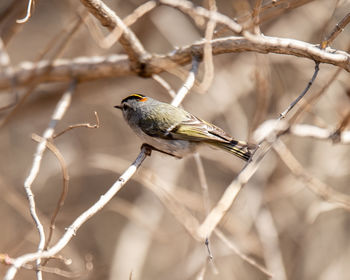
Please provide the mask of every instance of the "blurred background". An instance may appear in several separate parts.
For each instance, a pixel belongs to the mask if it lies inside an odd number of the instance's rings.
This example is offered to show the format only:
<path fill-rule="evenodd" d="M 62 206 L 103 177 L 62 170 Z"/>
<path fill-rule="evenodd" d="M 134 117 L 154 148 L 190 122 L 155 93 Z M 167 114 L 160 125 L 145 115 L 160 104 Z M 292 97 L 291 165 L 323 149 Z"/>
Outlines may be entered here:
<path fill-rule="evenodd" d="M 157 182 L 173 194 L 201 222 L 206 215 L 196 164 L 193 156 L 178 160 L 155 152 L 144 163 L 136 174 L 107 206 L 82 226 L 57 259 L 50 260 L 46 267 L 58 267 L 66 272 L 44 274 L 44 279 L 61 279 L 65 277 L 85 279 L 268 279 L 261 271 L 243 260 L 214 234 L 210 241 L 214 262 L 206 266 L 208 254 L 205 245 L 195 241 L 161 201 L 150 185 Z M 268 269 L 278 279 L 348 279 L 350 252 L 350 214 L 342 208 L 321 199 L 309 190 L 303 181 L 292 174 L 276 153 L 271 150 L 256 173 L 244 188 L 218 227 L 228 239 L 247 256 Z M 64 158 L 69 172 L 69 191 L 64 205 L 58 216 L 51 246 L 61 237 L 67 227 L 84 211 L 100 198 L 138 155 L 142 142 L 137 138 L 123 120 L 121 112 L 112 108 L 130 93 L 142 93 L 166 102 L 171 102 L 171 96 L 155 79 L 127 76 L 87 81 L 78 84 L 67 112 L 56 128 L 56 132 L 78 123 L 96 123 L 94 111 L 98 113 L 100 124 L 98 129 L 76 128 L 65 133 L 54 141 Z M 284 55 L 242 52 L 214 56 L 214 78 L 211 86 L 205 94 L 195 87 L 181 104 L 184 108 L 199 117 L 220 126 L 236 138 L 251 141 L 253 131 L 266 120 L 275 119 L 306 86 L 314 71 L 314 62 L 307 59 Z M 36 251 L 39 237 L 30 215 L 23 184 L 30 170 L 37 144 L 31 138 L 32 132 L 41 135 L 47 127 L 57 103 L 69 84 L 59 82 L 43 83 L 37 82 L 22 105 L 8 118 L 13 106 L 6 108 L 28 93 L 33 84 L 16 88 L 2 88 L 0 93 L 1 119 L 9 118 L 0 131 L 0 225 L 1 229 L 0 252 L 14 258 L 27 253 Z M 84 8 L 79 1 L 58 0 L 36 1 L 30 20 L 22 25 L 15 22 L 26 14 L 27 0 L 1 0 L 0 5 L 0 35 L 10 58 L 10 65 L 15 67 L 22 62 L 36 62 L 51 41 L 57 46 L 65 40 L 65 29 L 76 22 Z M 333 0 L 304 1 L 298 0 L 282 1 L 262 1 L 261 30 L 265 35 L 295 39 L 315 44 L 319 43 L 350 10 L 349 1 Z M 287 134 L 281 138 L 303 167 L 304 171 L 339 192 L 350 195 L 350 146 Z M 167 6 L 158 6 L 131 27 L 148 52 L 162 54 L 170 52 L 175 48 L 192 44 L 204 37 L 205 27 L 197 26 L 191 18 L 178 10 Z M 328 82 L 337 70 L 334 66 L 320 64 L 319 74 L 308 95 L 312 96 L 328 85 L 321 98 L 298 118 L 297 122 L 335 130 L 349 111 L 349 73 L 341 69 L 334 81 Z M 62 189 L 62 173 L 56 157 L 47 149 L 44 156 L 39 174 L 32 186 L 39 216 L 47 234 L 52 216 Z M 214 206 L 230 183 L 244 166 L 244 162 L 222 151 L 204 149 L 200 151 L 209 188 L 210 205 Z M 85 24 L 81 24 L 65 47 L 59 58 L 89 57 L 123 53 L 122 46 L 118 43 L 108 49 L 103 49 L 93 37 Z M 251 13 L 256 1 L 240 0 L 228 1 L 216 0 L 218 11 L 243 23 Z M 130 0 L 104 0 L 122 19 L 145 1 Z M 332 44 L 332 48 L 348 51 L 350 42 L 348 26 Z M 169 73 L 160 73 L 176 92 L 182 85 L 184 80 Z M 21 269 L 15 279 L 36 278 L 34 271 Z M 217 27 L 217 36 L 229 36 L 233 34 Z M 107 35 L 108 31 L 89 15 L 100 31 Z M 8 266 L 1 264 L 0 277 L 4 276 Z M 52 58 L 55 47 L 50 47 L 46 59 Z M 193 1 L 198 5 L 208 6 L 206 1 Z M 203 78 L 203 64 L 196 78 Z M 151 172 L 146 177 L 143 172 Z"/>

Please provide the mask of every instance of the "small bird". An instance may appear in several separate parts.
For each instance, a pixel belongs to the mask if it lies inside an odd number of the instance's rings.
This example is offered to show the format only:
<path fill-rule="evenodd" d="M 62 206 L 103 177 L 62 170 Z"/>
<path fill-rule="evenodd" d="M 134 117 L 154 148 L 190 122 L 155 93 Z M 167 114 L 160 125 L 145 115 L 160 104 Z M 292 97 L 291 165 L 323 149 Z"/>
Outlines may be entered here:
<path fill-rule="evenodd" d="M 222 149 L 229 152 L 246 161 L 250 159 L 255 146 L 242 141 L 237 141 L 220 128 L 212 124 L 198 118 L 185 110 L 140 94 L 132 94 L 122 100 L 120 105 L 114 106 L 122 111 L 124 117 L 128 124 L 143 141 L 154 149 L 167 154 L 180 158 L 188 154 L 195 152 L 198 147 L 203 144 Z"/>

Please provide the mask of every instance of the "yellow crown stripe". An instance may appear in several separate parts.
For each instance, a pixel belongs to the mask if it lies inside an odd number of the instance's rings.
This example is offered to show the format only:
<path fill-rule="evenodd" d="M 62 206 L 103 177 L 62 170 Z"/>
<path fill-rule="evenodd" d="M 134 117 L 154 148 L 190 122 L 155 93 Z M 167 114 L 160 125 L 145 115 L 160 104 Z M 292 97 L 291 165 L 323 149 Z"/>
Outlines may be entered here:
<path fill-rule="evenodd" d="M 139 94 L 133 94 L 129 96 L 132 97 L 136 97 L 140 99 L 137 101 L 142 102 L 143 102 L 147 100 L 147 97 L 144 96 Z"/>
<path fill-rule="evenodd" d="M 144 96 L 139 94 L 132 94 L 128 97 L 137 97 L 141 99 L 145 97 Z"/>

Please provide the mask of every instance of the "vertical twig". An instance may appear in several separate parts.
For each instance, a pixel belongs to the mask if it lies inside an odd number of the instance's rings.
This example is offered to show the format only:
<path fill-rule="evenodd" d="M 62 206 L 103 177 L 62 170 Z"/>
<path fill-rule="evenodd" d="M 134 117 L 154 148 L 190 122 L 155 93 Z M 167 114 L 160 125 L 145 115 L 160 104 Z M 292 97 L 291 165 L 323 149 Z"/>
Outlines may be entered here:
<path fill-rule="evenodd" d="M 275 279 L 283 280 L 287 280 L 287 276 L 285 268 L 283 261 L 281 250 L 279 242 L 278 233 L 274 223 L 273 218 L 269 210 L 262 208 L 258 217 L 256 221 L 256 227 L 260 237 L 264 250 L 263 250 L 265 257 L 266 264 L 268 268 L 274 275 Z"/>
<path fill-rule="evenodd" d="M 204 74 L 202 82 L 200 85 L 200 87 L 204 94 L 207 90 L 208 90 L 212 83 L 214 76 L 214 68 L 212 50 L 212 46 L 210 42 L 212 40 L 214 32 L 216 26 L 216 22 L 214 19 L 210 19 L 207 24 L 205 32 L 205 42 L 203 52 Z M 215 0 L 209 0 L 209 10 L 212 11 L 216 12 L 217 10 L 216 4 Z"/>
<path fill-rule="evenodd" d="M 187 78 L 185 82 L 178 92 L 176 96 L 171 103 L 174 106 L 179 106 L 182 101 L 185 97 L 194 84 L 195 80 L 195 76 L 198 70 L 199 60 L 196 56 L 193 56 L 192 59 L 192 67 Z"/>
<path fill-rule="evenodd" d="M 31 11 L 32 7 L 34 4 L 34 0 L 28 0 L 27 10 L 26 12 L 26 16 L 24 18 L 16 20 L 17 23 L 24 23 L 28 21 L 31 15 Z"/>
<path fill-rule="evenodd" d="M 45 246 L 45 233 L 41 222 L 36 212 L 36 207 L 35 202 L 34 195 L 31 189 L 33 183 L 39 172 L 42 158 L 44 152 L 46 148 L 46 142 L 53 136 L 54 130 L 59 120 L 61 120 L 71 102 L 72 95 L 75 89 L 76 83 L 77 82 L 73 81 L 66 92 L 65 92 L 57 105 L 50 122 L 48 128 L 44 131 L 43 136 L 43 140 L 38 144 L 31 169 L 24 183 L 24 186 L 29 203 L 30 209 L 30 213 L 35 223 L 38 230 L 40 239 L 38 247 L 38 253 L 42 252 Z M 37 270 L 37 275 L 38 279 L 41 279 L 41 271 Z M 40 259 L 37 259 L 37 266 L 39 266 L 41 261 Z"/>

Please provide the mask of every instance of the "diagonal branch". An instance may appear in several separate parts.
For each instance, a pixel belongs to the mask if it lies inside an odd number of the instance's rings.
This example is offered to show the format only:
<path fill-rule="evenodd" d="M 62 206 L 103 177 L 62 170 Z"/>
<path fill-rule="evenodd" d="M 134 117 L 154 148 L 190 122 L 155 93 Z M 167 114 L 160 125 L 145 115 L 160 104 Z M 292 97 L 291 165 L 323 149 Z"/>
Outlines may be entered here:
<path fill-rule="evenodd" d="M 106 27 L 110 30 L 114 30 L 117 25 L 121 29 L 123 33 L 120 38 L 120 42 L 126 52 L 127 53 L 131 63 L 130 67 L 138 72 L 139 64 L 148 55 L 141 43 L 136 36 L 124 23 L 116 14 L 116 13 L 107 6 L 103 1 L 99 0 L 80 0 L 83 5 L 100 21 L 102 25 Z"/>

